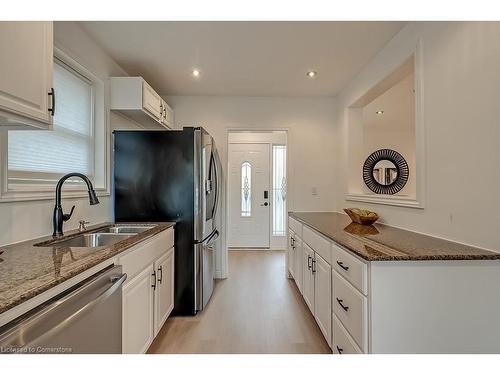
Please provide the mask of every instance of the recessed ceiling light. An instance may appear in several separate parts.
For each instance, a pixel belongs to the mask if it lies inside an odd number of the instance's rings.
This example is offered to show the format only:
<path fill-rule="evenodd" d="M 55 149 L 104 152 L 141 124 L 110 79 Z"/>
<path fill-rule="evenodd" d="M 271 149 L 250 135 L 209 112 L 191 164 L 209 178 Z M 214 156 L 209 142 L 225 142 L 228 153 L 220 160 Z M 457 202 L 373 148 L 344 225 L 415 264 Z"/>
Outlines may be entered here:
<path fill-rule="evenodd" d="M 381 115 L 385 112 L 383 110 L 379 110 L 375 112 L 377 115 Z"/>
<path fill-rule="evenodd" d="M 315 78 L 317 76 L 317 72 L 315 71 L 309 71 L 305 74 L 310 78 Z"/>
<path fill-rule="evenodd" d="M 200 75 L 200 71 L 197 69 L 193 69 L 192 74 L 194 77 L 199 77 Z"/>

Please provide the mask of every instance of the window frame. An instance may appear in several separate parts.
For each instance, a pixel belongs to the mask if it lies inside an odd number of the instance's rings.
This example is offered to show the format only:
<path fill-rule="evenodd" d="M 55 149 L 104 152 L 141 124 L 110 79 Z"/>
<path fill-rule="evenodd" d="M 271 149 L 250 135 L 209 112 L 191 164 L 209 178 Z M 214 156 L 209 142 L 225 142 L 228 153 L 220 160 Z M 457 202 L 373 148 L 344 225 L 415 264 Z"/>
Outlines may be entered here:
<path fill-rule="evenodd" d="M 91 142 L 90 159 L 92 166 L 92 173 L 91 180 L 98 196 L 110 195 L 109 176 L 110 154 L 109 110 L 105 93 L 107 89 L 105 85 L 105 79 L 97 75 L 55 46 L 54 51 L 54 64 L 58 63 L 71 69 L 91 83 L 92 89 L 92 123 L 91 136 L 94 142 Z M 2 130 L 0 134 L 0 175 L 1 179 L 0 196 L 0 202 L 40 200 L 53 199 L 55 186 L 60 175 L 41 172 L 15 172 L 21 181 L 17 183 L 9 181 L 8 158 L 8 131 Z M 73 198 L 86 197 L 88 193 L 85 185 L 80 180 L 68 180 L 64 187 L 64 197 Z M 47 183 L 40 183 L 46 178 Z"/>

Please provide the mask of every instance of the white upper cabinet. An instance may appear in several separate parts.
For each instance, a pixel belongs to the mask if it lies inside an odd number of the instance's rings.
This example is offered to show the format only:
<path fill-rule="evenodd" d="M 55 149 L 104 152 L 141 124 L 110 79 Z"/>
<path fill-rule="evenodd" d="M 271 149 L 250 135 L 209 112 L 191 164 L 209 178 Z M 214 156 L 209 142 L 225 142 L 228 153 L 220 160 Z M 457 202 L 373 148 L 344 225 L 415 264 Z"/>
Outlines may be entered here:
<path fill-rule="evenodd" d="M 171 129 L 174 127 L 173 118 L 173 111 L 154 89 L 141 77 L 110 77 L 111 87 L 111 92 L 110 109 L 120 111 L 140 124 L 147 128 L 164 128 Z"/>
<path fill-rule="evenodd" d="M 163 110 L 162 123 L 170 129 L 174 128 L 174 113 L 171 107 L 164 101 L 163 100 L 162 105 Z"/>
<path fill-rule="evenodd" d="M 142 108 L 152 117 L 160 123 L 163 115 L 163 101 L 161 98 L 148 83 L 143 80 L 142 83 Z"/>
<path fill-rule="evenodd" d="M 53 104 L 55 99 L 52 87 L 53 55 L 53 23 L 45 22 L 0 22 L 0 89 L 0 126 L 12 129 L 30 128 L 47 129 L 51 128 L 53 116 Z"/>

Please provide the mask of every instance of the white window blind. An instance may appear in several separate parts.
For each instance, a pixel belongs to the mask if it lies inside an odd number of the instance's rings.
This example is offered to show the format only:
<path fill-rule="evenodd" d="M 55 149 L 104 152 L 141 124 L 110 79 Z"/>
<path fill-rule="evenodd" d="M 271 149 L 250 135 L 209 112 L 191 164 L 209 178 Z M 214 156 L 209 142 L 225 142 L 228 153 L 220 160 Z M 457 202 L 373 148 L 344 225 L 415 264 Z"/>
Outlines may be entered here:
<path fill-rule="evenodd" d="M 91 81 L 87 79 L 63 63 L 55 59 L 54 70 L 55 107 L 54 126 L 53 131 L 9 131 L 8 138 L 8 157 L 9 179 L 22 176 L 25 180 L 27 175 L 32 180 L 41 180 L 71 172 L 78 172 L 93 176 L 93 89 Z"/>

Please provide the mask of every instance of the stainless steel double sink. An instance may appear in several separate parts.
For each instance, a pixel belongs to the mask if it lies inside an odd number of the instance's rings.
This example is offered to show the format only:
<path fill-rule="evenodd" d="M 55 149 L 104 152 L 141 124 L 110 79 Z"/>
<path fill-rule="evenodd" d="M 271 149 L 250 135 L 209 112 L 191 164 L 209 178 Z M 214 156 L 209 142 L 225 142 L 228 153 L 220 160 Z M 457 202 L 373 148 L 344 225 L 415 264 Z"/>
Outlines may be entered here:
<path fill-rule="evenodd" d="M 64 247 L 85 247 L 90 248 L 108 246 L 126 239 L 148 230 L 154 228 L 154 225 L 113 225 L 113 226 L 102 228 L 89 233 L 85 233 L 68 239 L 54 240 L 37 244 L 34 246 L 49 247 L 59 246 Z"/>

